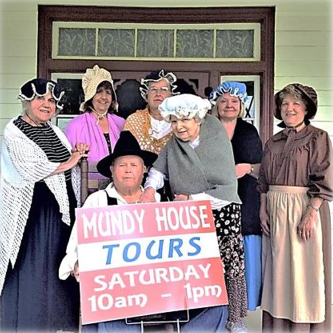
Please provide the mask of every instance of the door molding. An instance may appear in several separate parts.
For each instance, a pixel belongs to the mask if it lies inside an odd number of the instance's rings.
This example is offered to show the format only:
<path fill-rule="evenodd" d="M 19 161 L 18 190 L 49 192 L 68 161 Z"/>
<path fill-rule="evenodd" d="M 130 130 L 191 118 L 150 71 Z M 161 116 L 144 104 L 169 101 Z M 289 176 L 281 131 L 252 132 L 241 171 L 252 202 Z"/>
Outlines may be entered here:
<path fill-rule="evenodd" d="M 219 84 L 221 76 L 236 75 L 260 75 L 260 135 L 264 143 L 273 133 L 273 116 L 272 112 L 274 92 L 274 55 L 275 33 L 275 7 L 220 7 L 198 8 L 155 8 L 133 7 L 116 7 L 84 6 L 38 5 L 38 61 L 37 66 L 38 76 L 50 78 L 52 73 L 63 72 L 72 73 L 85 72 L 86 68 L 92 67 L 96 64 L 113 72 L 118 71 L 136 71 L 149 72 L 153 70 L 162 68 L 169 71 L 178 72 L 209 72 L 209 86 L 214 88 Z M 242 62 L 197 62 L 193 61 L 189 62 L 137 61 L 83 60 L 52 59 L 52 23 L 58 21 L 83 22 L 128 22 L 165 24 L 190 23 L 260 23 L 260 39 L 261 57 L 260 61 Z"/>

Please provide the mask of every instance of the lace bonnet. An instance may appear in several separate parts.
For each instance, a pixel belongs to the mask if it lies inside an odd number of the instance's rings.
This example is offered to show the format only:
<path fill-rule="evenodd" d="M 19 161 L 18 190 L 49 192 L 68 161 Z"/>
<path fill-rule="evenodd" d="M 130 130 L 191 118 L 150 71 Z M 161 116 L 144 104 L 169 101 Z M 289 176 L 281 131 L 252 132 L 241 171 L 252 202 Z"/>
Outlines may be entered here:
<path fill-rule="evenodd" d="M 179 119 L 186 118 L 190 119 L 194 117 L 198 118 L 202 120 L 210 109 L 212 104 L 207 100 L 195 95 L 189 94 L 180 94 L 182 95 L 173 96 L 165 99 L 159 106 L 159 110 L 162 116 L 167 122 L 171 122 L 171 116 L 174 116 Z"/>
<path fill-rule="evenodd" d="M 84 102 L 81 103 L 80 107 L 80 111 L 85 111 L 87 110 L 86 106 L 86 102 L 90 100 L 95 96 L 98 86 L 103 82 L 110 82 L 113 96 L 113 101 L 117 106 L 117 99 L 115 91 L 112 77 L 110 72 L 96 65 L 91 69 L 87 69 L 82 79 L 82 87 L 84 94 Z"/>
<path fill-rule="evenodd" d="M 176 87 L 178 86 L 174 84 L 177 80 L 177 78 L 175 74 L 171 72 L 166 72 L 165 73 L 163 69 L 159 71 L 154 71 L 149 74 L 144 78 L 141 79 L 141 86 L 139 89 L 142 97 L 146 102 L 147 100 L 147 95 L 149 87 L 150 82 L 158 82 L 164 79 L 168 81 L 170 86 L 172 95 L 178 95 L 179 93 L 180 92 L 175 92 Z"/>

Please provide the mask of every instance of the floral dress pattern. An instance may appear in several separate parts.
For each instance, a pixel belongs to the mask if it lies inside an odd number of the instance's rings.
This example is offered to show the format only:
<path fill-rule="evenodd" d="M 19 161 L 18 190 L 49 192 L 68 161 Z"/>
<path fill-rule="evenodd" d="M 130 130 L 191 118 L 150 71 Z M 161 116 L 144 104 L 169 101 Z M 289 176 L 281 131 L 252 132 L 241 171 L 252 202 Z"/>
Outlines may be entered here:
<path fill-rule="evenodd" d="M 244 247 L 243 242 L 243 237 L 241 231 L 241 205 L 232 203 L 218 210 L 213 210 L 213 213 L 221 258 L 224 266 L 226 284 L 229 301 L 229 321 L 235 322 L 240 320 L 246 316 L 247 312 L 247 297 L 245 279 Z"/>

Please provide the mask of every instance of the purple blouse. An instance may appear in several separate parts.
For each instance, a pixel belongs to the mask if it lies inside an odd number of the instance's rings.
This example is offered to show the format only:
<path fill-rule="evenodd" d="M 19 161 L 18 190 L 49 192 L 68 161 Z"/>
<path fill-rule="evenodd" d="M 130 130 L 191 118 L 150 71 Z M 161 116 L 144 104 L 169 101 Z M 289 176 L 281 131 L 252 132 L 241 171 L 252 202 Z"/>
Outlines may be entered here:
<path fill-rule="evenodd" d="M 74 147 L 77 142 L 82 142 L 90 145 L 90 151 L 88 156 L 88 161 L 93 162 L 98 161 L 109 154 L 107 143 L 103 133 L 100 126 L 96 124 L 97 120 L 92 113 L 87 112 L 70 121 L 67 125 L 65 132 L 66 135 L 73 147 Z M 121 132 L 126 120 L 114 114 L 108 114 L 109 132 L 112 150 L 113 150 Z"/>

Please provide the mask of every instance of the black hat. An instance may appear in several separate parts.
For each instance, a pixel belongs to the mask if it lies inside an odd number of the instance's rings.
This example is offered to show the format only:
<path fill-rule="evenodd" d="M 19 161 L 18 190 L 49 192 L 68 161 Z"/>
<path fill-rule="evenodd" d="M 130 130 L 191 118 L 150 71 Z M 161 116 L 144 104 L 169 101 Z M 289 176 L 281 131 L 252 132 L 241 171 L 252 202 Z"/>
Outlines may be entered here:
<path fill-rule="evenodd" d="M 129 155 L 135 155 L 140 157 L 143 159 L 145 166 L 151 166 L 157 158 L 157 154 L 153 153 L 149 151 L 141 150 L 139 144 L 135 138 L 130 131 L 122 131 L 118 140 L 114 148 L 113 153 L 107 156 L 101 160 L 97 163 L 97 169 L 99 173 L 106 177 L 110 178 L 111 174 L 110 167 L 114 159 L 118 157 Z"/>
<path fill-rule="evenodd" d="M 29 81 L 24 84 L 21 88 L 21 93 L 17 96 L 21 100 L 25 100 L 30 101 L 37 96 L 42 96 L 46 95 L 50 91 L 52 94 L 52 96 L 55 100 L 57 105 L 57 109 L 60 110 L 64 107 L 60 102 L 61 99 L 64 94 L 64 92 L 59 85 L 54 81 L 41 78 L 36 78 Z"/>

